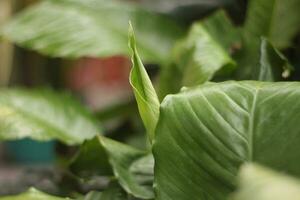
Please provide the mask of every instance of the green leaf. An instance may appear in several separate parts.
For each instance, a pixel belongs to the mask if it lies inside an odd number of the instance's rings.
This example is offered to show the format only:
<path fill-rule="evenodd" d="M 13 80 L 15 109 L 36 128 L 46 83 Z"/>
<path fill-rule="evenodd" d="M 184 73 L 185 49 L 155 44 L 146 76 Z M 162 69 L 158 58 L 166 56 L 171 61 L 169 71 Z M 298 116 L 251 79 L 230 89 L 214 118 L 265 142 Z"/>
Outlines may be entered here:
<path fill-rule="evenodd" d="M 280 174 L 271 170 L 257 165 L 252 164 L 248 164 L 243 166 L 239 175 L 239 189 L 233 197 L 232 199 L 237 200 L 286 200 L 291 199 L 296 200 L 300 200 L 300 180 L 294 178 L 283 174 Z"/>
<path fill-rule="evenodd" d="M 300 153 L 300 129 L 299 125 L 300 121 L 300 82 L 280 82 L 274 83 L 250 81 L 238 82 L 232 81 L 220 83 L 208 83 L 201 86 L 189 89 L 184 89 L 181 93 L 174 95 L 168 95 L 161 104 L 160 116 L 153 145 L 153 152 L 155 160 L 155 187 L 157 200 L 190 200 L 196 197 L 200 200 L 224 200 L 227 194 L 232 192 L 236 186 L 236 176 L 241 163 L 253 161 L 300 177 L 299 159 Z"/>
<path fill-rule="evenodd" d="M 57 139 L 69 145 L 80 144 L 86 139 L 92 138 L 99 133 L 99 129 L 95 121 L 88 111 L 72 98 L 68 95 L 59 95 L 50 90 L 38 90 L 16 89 L 0 89 L 0 140 L 15 140 L 25 138 L 29 138 L 42 141 Z"/>
<path fill-rule="evenodd" d="M 271 81 L 281 81 L 289 77 L 293 69 L 286 57 L 277 49 L 270 43 L 268 39 L 263 37 L 259 40 L 252 37 L 251 40 L 245 40 L 244 47 L 237 55 L 236 57 L 239 67 L 236 73 L 236 79 L 240 80 L 244 80 L 244 79 L 248 80 Z"/>
<path fill-rule="evenodd" d="M 82 198 L 78 199 L 79 200 L 129 200 L 126 195 L 127 195 L 117 183 L 113 182 L 108 186 L 108 188 L 101 192 L 93 191 L 90 192 Z"/>
<path fill-rule="evenodd" d="M 147 8 L 149 8 L 158 12 L 165 13 L 171 15 L 176 19 L 186 24 L 188 24 L 193 21 L 200 19 L 207 15 L 213 11 L 218 9 L 222 7 L 229 7 L 233 11 L 237 11 L 241 8 L 236 4 L 241 4 L 236 0 L 219 0 L 215 1 L 199 0 L 190 0 L 186 1 L 178 0 L 144 0 L 140 3 Z"/>
<path fill-rule="evenodd" d="M 260 56 L 260 51 L 261 37 L 265 37 L 270 41 L 272 45 L 280 50 L 288 47 L 291 45 L 291 41 L 300 30 L 299 24 L 300 22 L 300 0 L 283 1 L 279 0 L 252 0 L 250 3 L 245 24 L 243 31 L 243 40 L 242 49 L 236 57 L 237 62 L 239 67 L 236 73 L 236 79 L 241 80 L 248 80 L 253 78 L 253 72 L 259 64 Z"/>
<path fill-rule="evenodd" d="M 260 50 L 260 65 L 258 65 L 258 68 L 254 75 L 253 79 L 261 81 L 278 81 L 283 80 L 289 77 L 293 68 L 290 64 L 286 57 L 273 47 L 267 39 L 263 38 L 262 38 Z"/>
<path fill-rule="evenodd" d="M 115 55 L 129 55 L 127 44 L 127 38 L 128 22 L 130 19 L 136 29 L 137 33 L 141 36 L 137 43 L 141 50 L 141 54 L 145 60 L 152 62 L 164 62 L 168 57 L 169 51 L 176 39 L 181 36 L 182 32 L 181 28 L 173 21 L 166 17 L 146 11 L 133 4 L 110 1 L 88 0 L 68 0 L 60 1 L 55 0 L 51 1 L 44 1 L 29 8 L 19 14 L 8 24 L 4 28 L 2 33 L 4 37 L 14 42 L 23 47 L 35 50 L 44 54 L 57 57 L 68 57 L 75 58 L 84 56 L 105 57 Z"/>
<path fill-rule="evenodd" d="M 79 152 L 72 162 L 70 166 L 71 171 L 80 176 L 84 176 L 85 177 L 93 175 L 110 176 L 114 175 L 119 182 L 119 183 L 127 193 L 131 194 L 136 197 L 144 199 L 151 199 L 154 195 L 152 190 L 153 178 L 153 171 L 154 161 L 152 155 L 148 155 L 147 153 L 104 137 L 99 136 L 99 137 L 85 143 L 81 148 Z"/>
<path fill-rule="evenodd" d="M 253 36 L 259 39 L 262 36 L 267 37 L 274 46 L 279 49 L 284 48 L 290 46 L 292 40 L 300 30 L 300 11 L 299 13 L 300 5 L 300 0 L 291 0 L 287 1 L 277 0 L 251 0 L 249 6 L 247 17 L 245 24 L 245 31 L 247 35 Z"/>
<path fill-rule="evenodd" d="M 173 51 L 173 56 L 172 63 L 162 69 L 160 83 L 160 97 L 170 93 L 177 93 L 182 86 L 193 86 L 204 83 L 212 79 L 217 74 L 229 74 L 235 67 L 235 61 L 229 56 L 231 46 L 239 42 L 240 37 L 239 36 L 238 31 L 231 23 L 224 11 L 219 11 L 209 18 L 194 24 L 186 37 L 177 43 Z"/>
<path fill-rule="evenodd" d="M 144 124 L 146 128 L 151 142 L 154 136 L 154 132 L 159 115 L 159 107 L 160 103 L 154 88 L 148 75 L 138 54 L 136 46 L 136 42 L 132 26 L 130 24 L 129 33 L 129 46 L 132 51 L 132 67 L 130 75 L 130 83 L 133 89 L 134 93 L 138 106 L 139 111 Z"/>
<path fill-rule="evenodd" d="M 21 194 L 16 195 L 12 196 L 8 196 L 0 197 L 0 200 L 72 200 L 69 198 L 64 198 L 52 196 L 37 190 L 33 188 L 30 188 L 28 191 Z"/>

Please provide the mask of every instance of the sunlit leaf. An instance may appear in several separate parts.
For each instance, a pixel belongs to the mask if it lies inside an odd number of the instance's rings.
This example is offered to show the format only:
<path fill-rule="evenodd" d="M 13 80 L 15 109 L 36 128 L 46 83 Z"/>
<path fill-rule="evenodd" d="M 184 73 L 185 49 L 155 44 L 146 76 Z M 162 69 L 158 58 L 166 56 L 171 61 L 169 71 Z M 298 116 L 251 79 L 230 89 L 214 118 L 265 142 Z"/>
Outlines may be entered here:
<path fill-rule="evenodd" d="M 87 0 L 71 0 L 57 1 L 43 1 L 25 10 L 15 17 L 9 24 L 4 27 L 3 32 L 3 36 L 23 47 L 35 50 L 47 55 L 58 57 L 80 57 L 84 56 L 103 57 L 115 55 L 129 55 L 127 44 L 127 38 L 128 22 L 131 21 L 140 37 L 137 41 L 143 59 L 153 62 L 164 62 L 168 57 L 169 51 L 176 39 L 182 34 L 182 30 L 170 19 L 163 16 L 146 11 L 133 4 L 111 1 Z"/>
<path fill-rule="evenodd" d="M 92 138 L 100 132 L 97 124 L 89 112 L 69 95 L 65 95 L 57 94 L 50 90 L 39 90 L 17 89 L 0 89 L 0 140 L 15 140 L 25 138 L 30 138 L 35 140 L 46 141 L 56 139 L 70 145 L 83 143 L 82 142 L 86 139 Z"/>

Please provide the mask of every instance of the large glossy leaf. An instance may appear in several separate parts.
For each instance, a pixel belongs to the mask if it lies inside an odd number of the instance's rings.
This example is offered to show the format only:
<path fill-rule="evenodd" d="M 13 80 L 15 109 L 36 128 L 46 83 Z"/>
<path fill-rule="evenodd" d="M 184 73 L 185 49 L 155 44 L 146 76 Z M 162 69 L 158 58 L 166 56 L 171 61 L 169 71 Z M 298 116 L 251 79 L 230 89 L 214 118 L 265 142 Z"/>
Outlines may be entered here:
<path fill-rule="evenodd" d="M 275 48 L 270 43 L 267 39 L 263 38 L 262 38 L 260 50 L 260 59 L 258 67 L 257 65 L 257 70 L 253 70 L 254 74 L 253 78 L 254 80 L 265 81 L 278 81 L 283 80 L 289 77 L 293 68 L 285 56 Z"/>
<path fill-rule="evenodd" d="M 239 42 L 240 39 L 238 31 L 231 23 L 224 11 L 219 11 L 212 16 L 202 21 L 197 22 L 193 25 L 186 38 L 177 43 L 173 51 L 172 63 L 162 69 L 160 81 L 160 96 L 164 96 L 169 93 L 177 93 L 182 86 L 192 86 L 200 84 L 212 79 L 217 73 L 230 73 L 235 67 L 235 62 L 230 56 L 230 50 L 232 45 Z"/>
<path fill-rule="evenodd" d="M 237 200 L 289 200 L 300 200 L 300 180 L 283 174 L 278 173 L 266 168 L 256 165 L 252 164 L 248 164 L 243 166 L 239 175 L 239 189 L 237 193 L 230 199 Z"/>
<path fill-rule="evenodd" d="M 196 197 L 200 200 L 220 200 L 225 199 L 227 194 L 233 191 L 236 186 L 236 175 L 241 164 L 247 161 L 254 161 L 288 173 L 300 176 L 299 160 L 300 156 L 300 126 L 300 82 L 279 82 L 275 83 L 248 81 L 236 82 L 232 81 L 220 83 L 208 83 L 201 86 L 189 89 L 185 89 L 179 94 L 167 96 L 161 104 L 160 116 L 153 145 L 153 150 L 155 161 L 155 185 L 157 200 L 179 200 L 192 199 Z"/>
<path fill-rule="evenodd" d="M 92 138 L 99 133 L 99 129 L 95 121 L 88 111 L 70 96 L 68 95 L 59 95 L 50 90 L 39 90 L 17 89 L 0 89 L 0 140 L 13 140 L 25 138 L 27 137 L 32 139 L 44 141 L 55 139 L 57 139 L 67 144 L 80 144 L 86 139 Z"/>
<path fill-rule="evenodd" d="M 174 41 L 181 35 L 182 31 L 175 23 L 166 17 L 148 12 L 132 4 L 126 4 L 121 2 L 94 0 L 68 0 L 60 1 L 54 0 L 52 1 L 44 1 L 22 12 L 15 18 L 4 28 L 3 33 L 4 37 L 9 39 L 24 47 L 36 50 L 46 55 L 64 57 L 100 56 L 123 55 L 129 55 L 127 44 L 127 38 L 128 22 L 131 21 L 140 37 L 137 42 L 144 60 L 155 62 L 164 62 L 168 57 L 169 51 L 172 46 Z"/>
<path fill-rule="evenodd" d="M 130 24 L 129 33 L 129 46 L 132 51 L 132 69 L 130 75 L 130 83 L 133 89 L 137 102 L 139 111 L 144 124 L 146 128 L 151 142 L 153 138 L 156 125 L 159 115 L 159 106 L 160 104 L 157 95 L 149 77 L 145 69 L 137 51 L 135 37 L 132 26 Z"/>
<path fill-rule="evenodd" d="M 153 156 L 141 151 L 126 145 L 101 136 L 85 143 L 71 164 L 70 169 L 76 174 L 80 176 L 87 177 L 92 175 L 111 176 L 115 176 L 126 192 L 136 197 L 144 199 L 151 199 L 153 196 L 152 186 L 153 182 L 153 169 L 154 163 Z"/>
<path fill-rule="evenodd" d="M 30 188 L 28 191 L 21 194 L 16 195 L 12 196 L 8 196 L 0 197 L 0 200 L 72 200 L 69 198 L 63 198 L 49 195 L 43 192 L 37 190 L 33 188 Z"/>
<path fill-rule="evenodd" d="M 300 23 L 300 11 L 299 13 L 300 5 L 300 0 L 291 0 L 287 1 L 279 0 L 250 0 L 249 7 L 247 15 L 247 19 L 245 25 L 245 30 L 246 34 L 259 38 L 263 36 L 267 37 L 275 47 L 280 48 L 288 47 L 290 45 L 291 41 L 300 29 L 299 25 Z"/>

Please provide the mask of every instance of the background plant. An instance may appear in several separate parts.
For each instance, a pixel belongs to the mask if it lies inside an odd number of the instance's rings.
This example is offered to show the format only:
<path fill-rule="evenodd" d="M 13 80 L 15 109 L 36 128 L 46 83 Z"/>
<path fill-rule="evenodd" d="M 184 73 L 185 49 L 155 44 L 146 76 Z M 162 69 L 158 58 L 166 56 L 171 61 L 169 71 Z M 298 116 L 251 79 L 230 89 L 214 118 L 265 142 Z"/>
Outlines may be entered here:
<path fill-rule="evenodd" d="M 246 200 L 253 197 L 252 189 L 259 188 L 256 199 L 296 198 L 299 191 L 299 185 L 298 146 L 299 138 L 298 117 L 299 82 L 290 82 L 298 79 L 298 54 L 299 16 L 300 0 L 294 0 L 286 2 L 278 0 L 253 0 L 248 2 L 245 20 L 236 20 L 236 16 L 244 16 L 239 12 L 241 5 L 234 2 L 226 3 L 219 1 L 218 5 L 210 3 L 206 11 L 202 6 L 203 15 L 189 27 L 178 24 L 175 19 L 126 2 L 114 2 L 69 0 L 67 1 L 44 1 L 24 11 L 3 28 L 2 34 L 3 38 L 12 40 L 24 47 L 36 50 L 46 55 L 65 57 L 128 55 L 127 38 L 127 26 L 130 19 L 137 35 L 136 40 L 131 27 L 129 31 L 129 45 L 132 52 L 132 68 L 130 80 L 137 101 L 137 105 L 149 139 L 149 147 L 144 151 L 110 139 L 109 135 L 103 136 L 92 115 L 73 100 L 58 96 L 52 92 L 31 91 L 26 89 L 3 89 L 0 96 L 0 134 L 2 139 L 17 139 L 25 137 L 41 140 L 58 139 L 67 144 L 80 144 L 86 139 L 90 139 L 82 144 L 78 154 L 71 160 L 70 171 L 78 177 L 91 180 L 98 176 L 105 177 L 107 181 L 101 192 L 92 192 L 82 198 L 115 199 L 225 199 Z M 159 65 L 159 83 L 153 87 L 141 60 Z M 12 198 L 53 198 L 32 189 L 26 193 Z M 254 162 L 295 177 L 291 178 L 250 163 Z M 280 185 L 280 196 L 270 193 Z M 179 10 L 190 8 L 182 5 Z M 290 81 L 286 82 L 271 83 L 277 81 Z M 227 9 L 215 9 L 220 6 Z M 238 177 L 238 172 L 244 165 Z"/>

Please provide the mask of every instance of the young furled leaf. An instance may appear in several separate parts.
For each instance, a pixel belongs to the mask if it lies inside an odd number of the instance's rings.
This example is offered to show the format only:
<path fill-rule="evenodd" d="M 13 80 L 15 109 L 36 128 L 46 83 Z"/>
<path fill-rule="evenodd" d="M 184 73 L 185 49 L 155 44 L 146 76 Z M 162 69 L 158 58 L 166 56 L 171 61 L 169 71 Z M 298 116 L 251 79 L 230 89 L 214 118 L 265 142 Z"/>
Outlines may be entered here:
<path fill-rule="evenodd" d="M 159 114 L 159 109 L 160 103 L 154 88 L 148 75 L 139 56 L 136 46 L 135 36 L 133 30 L 132 26 L 130 24 L 129 33 L 129 46 L 132 51 L 132 67 L 130 75 L 130 83 L 133 89 L 134 93 L 138 106 L 140 114 L 149 136 L 151 143 L 153 138 L 156 125 L 158 120 Z"/>

